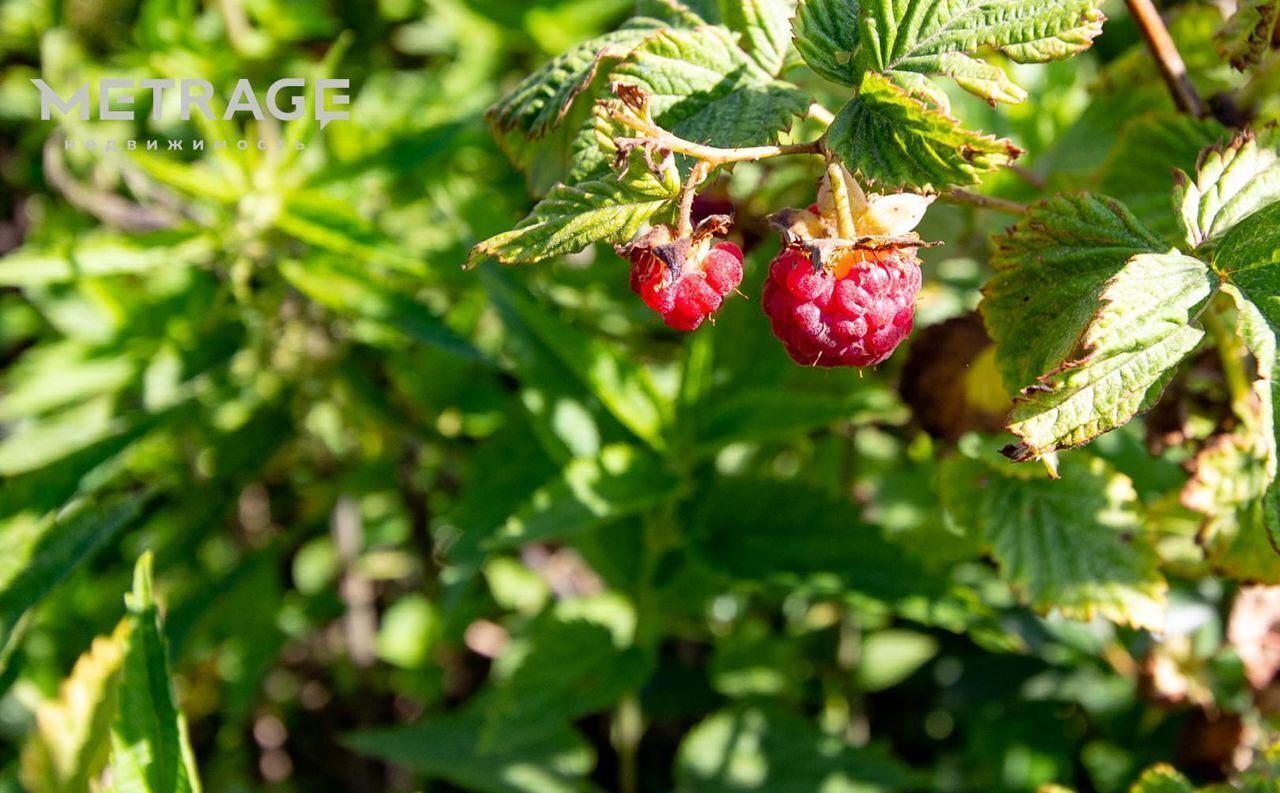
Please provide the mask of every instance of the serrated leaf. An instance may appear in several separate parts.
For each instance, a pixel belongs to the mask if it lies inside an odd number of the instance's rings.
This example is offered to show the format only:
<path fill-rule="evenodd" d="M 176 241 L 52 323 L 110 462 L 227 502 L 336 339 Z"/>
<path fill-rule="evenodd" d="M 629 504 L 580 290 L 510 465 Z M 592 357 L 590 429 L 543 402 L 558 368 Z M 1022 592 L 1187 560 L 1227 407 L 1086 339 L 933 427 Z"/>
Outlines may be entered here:
<path fill-rule="evenodd" d="M 1178 171 L 1174 200 L 1185 239 L 1192 248 L 1210 247 L 1234 225 L 1258 210 L 1280 199 L 1280 131 L 1273 126 L 1255 134 L 1250 132 L 1240 133 L 1228 144 L 1210 147 L 1202 153 L 1197 164 L 1195 180 Z"/>
<path fill-rule="evenodd" d="M 731 30 L 741 35 L 741 46 L 764 71 L 771 75 L 777 75 L 782 71 L 790 43 L 790 21 L 796 6 L 795 0 L 719 0 L 721 22 Z"/>
<path fill-rule="evenodd" d="M 483 356 L 468 342 L 453 331 L 425 305 L 413 297 L 394 288 L 365 268 L 350 267 L 333 260 L 311 257 L 301 260 L 285 260 L 280 263 L 279 271 L 288 283 L 312 300 L 338 313 L 393 329 L 416 342 L 471 360 L 483 360 Z"/>
<path fill-rule="evenodd" d="M 623 58 L 659 26 L 658 21 L 641 18 L 633 20 L 624 28 L 581 43 L 538 68 L 487 111 L 486 118 L 500 139 L 508 133 L 515 133 L 528 138 L 543 137 L 563 121 L 576 99 L 588 88 L 605 60 Z"/>
<path fill-rule="evenodd" d="M 938 591 L 943 583 L 928 576 L 913 558 L 883 535 L 880 528 L 866 521 L 856 507 L 800 482 L 720 477 L 709 490 L 703 491 L 690 518 L 691 547 L 708 567 L 734 580 L 795 587 L 797 582 L 858 592 L 887 601 Z"/>
<path fill-rule="evenodd" d="M 1280 427 L 1275 419 L 1280 413 L 1280 388 L 1276 384 L 1277 336 L 1280 332 L 1280 203 L 1274 203 L 1240 222 L 1224 234 L 1215 252 L 1214 266 L 1230 282 L 1227 291 L 1237 300 L 1239 332 L 1256 361 L 1258 382 L 1254 385 L 1261 402 L 1260 427 L 1266 462 L 1267 494 L 1265 500 L 1266 523 L 1274 541 L 1280 538 L 1280 487 L 1276 486 L 1277 450 L 1280 445 Z"/>
<path fill-rule="evenodd" d="M 1238 70 L 1243 71 L 1260 62 L 1265 54 L 1272 48 L 1277 28 L 1280 23 L 1280 0 L 1240 0 L 1236 11 L 1219 32 L 1216 38 L 1217 52 Z"/>
<path fill-rule="evenodd" d="M 1176 252 L 1165 254 L 1141 254 L 1130 259 L 1121 271 L 1111 278 L 1101 295 L 1098 313 L 1089 325 L 1073 355 L 1059 367 L 1041 376 L 1016 402 L 1007 428 L 1022 441 L 1009 455 L 1016 460 L 1034 459 L 1058 450 L 1081 445 L 1130 421 L 1135 415 L 1154 406 L 1182 360 L 1199 344 L 1205 332 L 1192 323 L 1215 292 L 1216 281 L 1208 267 L 1197 259 Z"/>
<path fill-rule="evenodd" d="M 1072 618 L 1087 620 L 1099 614 L 1113 621 L 1158 630 L 1163 627 L 1166 584 L 1159 571 L 1157 557 L 1150 538 L 1144 534 L 1137 496 L 1129 479 L 1117 473 L 1100 460 L 1077 454 L 1063 457 L 1060 482 L 1052 480 L 1041 468 L 1014 468 L 985 452 L 978 460 L 964 454 L 944 461 L 939 483 L 939 496 L 949 519 L 983 545 L 999 565 L 1002 574 L 1036 610 L 1043 612 L 1055 609 Z"/>
<path fill-rule="evenodd" d="M 859 15 L 859 0 L 800 0 L 792 23 L 795 46 L 807 65 L 822 77 L 837 83 L 850 86 L 856 85 L 861 74 L 855 68 L 854 55 L 858 47 Z"/>
<path fill-rule="evenodd" d="M 999 238 L 991 263 L 997 272 L 985 287 L 981 310 L 990 336 L 996 344 L 997 361 L 1007 390 L 1012 394 L 1035 382 L 1036 378 L 1065 362 L 1088 324 L 1094 318 L 1104 286 L 1135 255 L 1160 251 L 1166 247 L 1154 233 L 1144 227 L 1120 202 L 1101 196 L 1083 194 L 1057 196 L 1029 207 L 1028 216 Z"/>
<path fill-rule="evenodd" d="M 61 514 L 38 519 L 25 512 L 7 519 L 3 526 L 6 552 L 0 559 L 0 628 L 7 634 L 26 611 L 35 605 L 52 589 L 115 537 L 117 533 L 137 517 L 143 503 L 142 497 L 125 497 L 99 504 L 81 504 Z"/>
<path fill-rule="evenodd" d="M 717 20 L 712 18 L 718 10 L 718 0 L 636 0 L 635 15 L 655 18 L 671 24 L 683 27 L 697 27 Z"/>
<path fill-rule="evenodd" d="M 716 712 L 692 729 L 681 743 L 676 762 L 676 793 L 730 793 L 747 789 L 767 790 L 773 793 L 799 793 L 803 791 L 862 791 L 878 793 L 916 788 L 920 782 L 907 766 L 879 749 L 851 747 L 837 736 L 825 733 L 803 718 L 751 705 Z"/>
<path fill-rule="evenodd" d="M 36 709 L 34 731 L 22 748 L 20 776 L 26 789 L 33 793 L 84 793 L 91 790 L 107 761 L 110 744 L 110 725 L 116 710 L 116 690 L 127 632 L 127 623 L 121 623 L 112 637 L 95 637 L 89 650 L 80 656 L 70 674 L 60 686 L 58 696 L 41 703 Z"/>
<path fill-rule="evenodd" d="M 504 322 L 522 325 L 593 395 L 622 426 L 654 448 L 662 448 L 664 444 L 663 432 L 669 420 L 666 401 L 658 391 L 647 368 L 598 336 L 565 324 L 564 320 L 532 300 L 508 281 L 501 272 L 483 271 L 489 295 L 504 316 Z"/>
<path fill-rule="evenodd" d="M 356 752 L 398 764 L 429 777 L 444 779 L 464 789 L 488 793 L 583 793 L 586 776 L 594 766 L 595 756 L 589 744 L 571 728 L 561 727 L 554 732 L 520 745 L 482 746 L 481 735 L 485 722 L 486 698 L 472 700 L 461 710 L 404 727 L 362 731 L 346 736 L 344 742 Z"/>
<path fill-rule="evenodd" d="M 503 545 L 568 537 L 660 504 L 676 496 L 682 485 L 681 477 L 664 468 L 661 460 L 644 450 L 621 444 L 604 447 L 598 457 L 572 460 L 559 477 L 536 492 L 528 503 L 508 519 L 494 538 L 494 544 Z"/>
<path fill-rule="evenodd" d="M 135 570 L 133 591 L 126 597 L 128 633 L 121 667 L 117 713 L 112 725 L 112 765 L 115 790 L 119 793 L 200 793 L 201 788 L 187 734 L 186 722 L 176 704 L 167 663 L 167 652 L 152 584 L 152 557 L 149 552 L 140 558 Z"/>
<path fill-rule="evenodd" d="M 1144 114 L 1123 125 L 1107 160 L 1102 167 L 1098 190 L 1121 201 L 1144 225 L 1172 242 L 1181 239 L 1171 196 L 1175 181 L 1170 168 L 1193 171 L 1201 151 L 1221 138 L 1226 130 L 1218 121 L 1170 112 Z"/>
<path fill-rule="evenodd" d="M 923 102 L 883 76 L 869 72 L 863 77 L 858 95 L 839 112 L 826 135 L 827 148 L 842 159 L 846 167 L 885 187 L 905 187 L 920 190 L 939 190 L 951 185 L 976 183 L 982 173 L 1004 166 L 1022 153 L 1009 141 L 966 130 L 955 119 Z"/>
<path fill-rule="evenodd" d="M 1019 63 L 1041 63 L 1065 58 L 1087 49 L 1102 30 L 1101 0 L 1068 0 L 1057 2 L 1046 0 L 861 0 L 861 33 L 855 73 L 870 70 L 886 73 L 899 71 L 950 76 L 963 88 L 991 102 L 1019 102 L 1027 95 L 999 68 L 973 57 L 984 47 L 994 48 Z"/>
<path fill-rule="evenodd" d="M 468 265 L 474 265 L 489 255 L 505 264 L 522 264 L 533 263 L 553 256 L 581 251 L 593 243 L 604 242 L 619 244 L 627 242 L 648 223 L 673 206 L 679 194 L 680 186 L 677 173 L 666 173 L 661 177 L 648 171 L 642 163 L 634 159 L 626 172 L 570 186 L 556 185 L 513 230 L 492 237 L 476 245 L 468 256 Z"/>
<path fill-rule="evenodd" d="M 756 63 L 737 45 L 732 34 L 723 27 L 706 26 L 691 30 L 667 29 L 653 34 L 611 73 L 616 81 L 639 86 L 649 95 L 652 116 L 662 127 L 683 138 L 720 147 L 741 147 L 776 142 L 780 134 L 790 129 L 795 116 L 803 113 L 811 102 L 808 95 L 791 84 L 776 79 Z"/>

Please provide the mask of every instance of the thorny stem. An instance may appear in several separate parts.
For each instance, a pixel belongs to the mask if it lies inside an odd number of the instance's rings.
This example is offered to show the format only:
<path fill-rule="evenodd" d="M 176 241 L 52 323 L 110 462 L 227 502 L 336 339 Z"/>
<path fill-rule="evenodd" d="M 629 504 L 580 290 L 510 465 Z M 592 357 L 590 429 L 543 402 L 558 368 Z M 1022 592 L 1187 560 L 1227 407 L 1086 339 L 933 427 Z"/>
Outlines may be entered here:
<path fill-rule="evenodd" d="M 658 148 L 675 153 L 693 157 L 706 163 L 709 170 L 722 165 L 739 162 L 760 160 L 774 157 L 803 154 L 820 154 L 823 150 L 823 142 L 821 138 L 801 143 L 782 145 L 769 145 L 740 148 L 720 148 L 697 143 L 683 139 L 658 126 L 627 115 L 616 116 L 617 121 L 640 134 Z"/>
<path fill-rule="evenodd" d="M 1129 9 L 1155 59 L 1162 76 L 1179 110 L 1199 118 L 1206 117 L 1205 106 L 1187 72 L 1186 66 L 1163 20 L 1151 0 L 1125 0 Z"/>
<path fill-rule="evenodd" d="M 939 195 L 939 200 L 948 203 L 960 205 L 967 205 L 980 208 L 990 209 L 1016 215 L 1026 214 L 1027 209 L 1026 205 L 1006 199 L 983 195 L 958 188 L 953 188 Z"/>

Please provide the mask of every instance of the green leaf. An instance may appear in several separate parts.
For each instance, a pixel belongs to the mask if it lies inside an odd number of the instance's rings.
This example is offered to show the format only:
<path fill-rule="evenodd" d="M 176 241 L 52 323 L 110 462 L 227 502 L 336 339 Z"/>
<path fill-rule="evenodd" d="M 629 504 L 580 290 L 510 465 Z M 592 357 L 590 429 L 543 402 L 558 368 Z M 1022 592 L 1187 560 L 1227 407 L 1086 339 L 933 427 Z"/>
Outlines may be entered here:
<path fill-rule="evenodd" d="M 698 499 L 690 519 L 692 549 L 708 567 L 732 579 L 791 587 L 803 583 L 859 592 L 888 602 L 917 594 L 939 591 L 942 582 L 929 576 L 904 549 L 886 539 L 879 528 L 869 523 L 856 507 L 800 482 L 720 477 Z"/>
<path fill-rule="evenodd" d="M 711 18 L 718 10 L 718 0 L 636 0 L 636 15 L 655 18 L 679 27 L 697 27 L 716 20 Z"/>
<path fill-rule="evenodd" d="M 749 789 L 766 790 L 772 793 L 807 793 L 813 791 L 892 791 L 916 788 L 919 781 L 906 766 L 877 748 L 852 748 L 839 736 L 826 734 L 805 719 L 759 707 L 746 706 L 717 712 L 698 724 L 682 741 L 676 760 L 676 793 L 733 793 Z"/>
<path fill-rule="evenodd" d="M 697 404 L 696 429 L 699 448 L 710 450 L 718 449 L 733 443 L 765 441 L 805 434 L 841 421 L 863 422 L 892 420 L 903 415 L 905 411 L 900 401 L 888 390 L 867 388 L 842 396 L 760 387 L 711 397 Z"/>
<path fill-rule="evenodd" d="M 1120 201 L 1147 227 L 1170 241 L 1180 241 L 1181 237 L 1171 196 L 1174 186 L 1174 178 L 1170 169 L 1193 170 L 1201 151 L 1221 138 L 1225 130 L 1218 122 L 1169 111 L 1160 113 L 1148 113 L 1131 120 L 1123 126 L 1106 162 L 1102 168 L 1097 190 Z"/>
<path fill-rule="evenodd" d="M 1237 224 L 1224 234 L 1215 253 L 1214 266 L 1230 283 L 1228 291 L 1236 300 L 1239 313 L 1239 332 L 1256 361 L 1258 381 L 1255 386 L 1260 398 L 1263 453 L 1266 460 L 1267 491 L 1265 503 L 1267 525 L 1274 541 L 1280 537 L 1280 488 L 1276 484 L 1277 450 L 1280 445 L 1280 427 L 1275 419 L 1280 413 L 1280 388 L 1276 384 L 1277 336 L 1280 331 L 1280 203 L 1274 203 Z"/>
<path fill-rule="evenodd" d="M 862 73 L 854 68 L 854 55 L 858 47 L 859 15 L 859 0 L 800 0 L 792 23 L 795 46 L 808 66 L 821 76 L 836 83 L 851 86 L 856 86 Z"/>
<path fill-rule="evenodd" d="M 81 793 L 91 789 L 107 762 L 110 746 L 110 726 L 116 711 L 116 692 L 127 633 L 127 623 L 122 623 L 113 636 L 95 638 L 89 650 L 80 656 L 70 674 L 61 684 L 57 697 L 42 702 L 35 711 L 35 729 L 23 747 L 21 755 L 21 778 L 26 789 L 33 793 Z"/>
<path fill-rule="evenodd" d="M 844 161 L 845 167 L 859 172 L 868 179 L 889 187 L 905 187 L 920 190 L 940 190 L 950 185 L 977 183 L 982 173 L 1007 165 L 1022 153 L 1009 141 L 963 129 L 955 119 L 922 101 L 884 76 L 868 72 L 863 78 L 858 95 L 840 110 L 826 135 L 827 148 Z"/>
<path fill-rule="evenodd" d="M 1259 63 L 1272 47 L 1277 28 L 1280 23 L 1280 0 L 1241 0 L 1236 11 L 1219 32 L 1216 41 L 1218 53 L 1229 61 L 1235 69 L 1243 71 Z"/>
<path fill-rule="evenodd" d="M 550 618 L 540 622 L 533 630 L 527 653 L 508 681 L 497 687 L 481 736 L 483 748 L 494 748 L 532 743 L 547 735 L 553 735 L 581 716 L 609 708 L 625 694 L 643 686 L 651 667 L 640 649 L 616 647 L 609 627 L 593 621 Z"/>
<path fill-rule="evenodd" d="M 1134 257 L 1108 282 L 1100 298 L 1100 308 L 1070 358 L 1044 375 L 1016 402 L 1007 428 L 1022 441 L 1009 455 L 1016 460 L 1026 460 L 1085 443 L 1130 421 L 1135 415 L 1154 406 L 1182 360 L 1199 344 L 1205 332 L 1192 324 L 1215 292 L 1216 281 L 1207 265 L 1197 259 L 1175 252 L 1167 254 L 1142 254 Z"/>
<path fill-rule="evenodd" d="M 938 493 L 949 520 L 979 541 L 1000 567 L 1002 574 L 1036 610 L 1043 612 L 1055 609 L 1072 618 L 1087 620 L 1099 614 L 1113 621 L 1156 630 L 1163 628 L 1166 585 L 1150 538 L 1144 532 L 1137 496 L 1129 479 L 1117 473 L 1100 460 L 1079 454 L 1065 456 L 1061 463 L 1061 481 L 1054 481 L 1038 468 L 1012 467 L 990 454 L 970 452 L 943 462 Z"/>
<path fill-rule="evenodd" d="M 71 339 L 39 345 L 26 353 L 6 371 L 6 391 L 0 398 L 0 421 L 11 422 L 24 417 L 34 416 L 100 395 L 117 393 L 135 380 L 143 363 L 129 352 L 111 348 L 102 350 Z"/>
<path fill-rule="evenodd" d="M 562 363 L 567 370 L 596 398 L 621 425 L 654 448 L 662 448 L 665 443 L 663 432 L 669 421 L 667 402 L 658 391 L 648 370 L 599 336 L 566 324 L 562 318 L 532 300 L 497 271 L 485 271 L 483 275 L 490 297 L 504 316 L 504 322 L 523 326 Z"/>
<path fill-rule="evenodd" d="M 27 288 L 70 282 L 89 277 L 145 273 L 197 264 L 206 261 L 216 249 L 211 238 L 191 231 L 160 231 L 126 237 L 104 232 L 84 236 L 66 251 L 42 249 L 32 246 L 21 248 L 0 259 L 0 286 L 13 286 Z"/>
<path fill-rule="evenodd" d="M 777 142 L 779 134 L 790 129 L 795 117 L 809 108 L 810 96 L 789 83 L 777 80 L 753 61 L 736 43 L 731 33 L 724 28 L 706 26 L 691 30 L 669 29 L 655 33 L 612 72 L 614 80 L 639 86 L 649 95 L 651 111 L 656 122 L 681 137 L 719 147 L 740 147 Z"/>
<path fill-rule="evenodd" d="M 722 23 L 731 30 L 741 34 L 743 48 L 764 71 L 771 75 L 777 75 L 782 71 L 791 39 L 790 21 L 796 6 L 795 0 L 719 0 Z"/>
<path fill-rule="evenodd" d="M 118 711 L 112 726 L 112 764 L 115 788 L 118 793 L 199 793 L 201 788 L 188 738 L 185 720 L 176 705 L 166 657 L 167 650 L 161 629 L 159 612 L 152 591 L 152 556 L 147 552 L 139 560 L 135 570 L 133 592 L 126 597 L 128 630 L 121 670 Z"/>
<path fill-rule="evenodd" d="M 1176 174 L 1175 206 L 1179 208 L 1179 220 L 1187 242 L 1193 248 L 1210 247 L 1233 226 L 1256 211 L 1280 199 L 1280 130 L 1269 128 L 1259 133 L 1245 132 L 1239 134 L 1229 143 L 1208 148 L 1200 155 L 1194 180 L 1181 171 Z"/>
<path fill-rule="evenodd" d="M 1088 324 L 1094 319 L 1104 287 L 1136 255 L 1161 251 L 1167 248 L 1154 233 L 1142 226 L 1120 202 L 1100 196 L 1084 194 L 1068 196 L 1057 196 L 1030 207 L 1027 217 L 998 239 L 991 263 L 997 272 L 985 287 L 981 309 L 990 335 L 997 347 L 997 360 L 1006 388 L 1012 393 L 1036 382 L 1038 377 L 1066 362 Z"/>
<path fill-rule="evenodd" d="M 428 777 L 444 779 L 456 786 L 481 793 L 582 793 L 586 776 L 594 765 L 595 757 L 590 745 L 569 727 L 563 727 L 536 740 L 516 745 L 482 746 L 481 733 L 485 725 L 485 702 L 472 699 L 462 710 L 425 720 L 411 726 L 362 731 L 346 736 L 345 743 L 357 752 L 403 766 Z"/>
<path fill-rule="evenodd" d="M 661 177 L 647 170 L 641 160 L 634 158 L 626 172 L 571 186 L 556 185 L 513 230 L 492 237 L 476 245 L 468 256 L 468 265 L 474 265 L 489 255 L 506 264 L 528 264 L 558 255 L 578 252 L 596 242 L 625 243 L 662 212 L 672 209 L 680 191 L 678 174 L 667 168 Z"/>
<path fill-rule="evenodd" d="M 115 399 L 110 395 L 103 395 L 78 404 L 72 405 L 59 411 L 23 421 L 15 425 L 11 434 L 0 441 L 0 476 L 10 477 L 39 470 L 103 440 L 120 434 L 127 429 L 128 422 L 115 414 Z"/>
<path fill-rule="evenodd" d="M 482 360 L 483 356 L 471 344 L 454 332 L 425 305 L 416 299 L 373 277 L 375 273 L 367 269 L 353 267 L 328 258 L 310 257 L 302 260 L 285 260 L 280 263 L 279 271 L 287 281 L 310 299 L 338 313 L 393 329 L 416 342 L 471 360 Z"/>
<path fill-rule="evenodd" d="M 1020 102 L 1027 94 L 1007 77 L 1003 70 L 974 57 L 983 48 L 994 48 L 1018 63 L 1041 63 L 1065 58 L 1087 49 L 1102 30 L 1101 0 L 862 0 L 860 45 L 855 73 L 871 70 L 889 74 L 900 71 L 952 77 L 962 87 L 988 101 Z"/>
<path fill-rule="evenodd" d="M 565 119 L 574 103 L 589 86 L 603 63 L 625 57 L 659 26 L 656 20 L 634 19 L 624 28 L 584 42 L 549 61 L 533 72 L 487 111 L 486 118 L 500 139 L 512 133 L 531 139 L 545 136 Z"/>
<path fill-rule="evenodd" d="M 681 478 L 664 467 L 662 461 L 646 451 L 622 444 L 614 444 L 604 448 L 598 457 L 572 460 L 558 478 L 536 492 L 528 503 L 508 519 L 493 539 L 497 545 L 520 544 L 533 541 L 568 537 L 663 503 L 677 495 L 683 484 Z"/>
<path fill-rule="evenodd" d="M 1168 765 L 1160 764 L 1147 769 L 1130 789 L 1130 793 L 1194 793 L 1195 788 L 1184 776 Z"/>
<path fill-rule="evenodd" d="M 370 260 L 416 276 L 428 275 L 429 269 L 422 260 L 404 253 L 401 246 L 356 212 L 349 203 L 315 191 L 295 190 L 286 195 L 284 205 L 273 219 L 275 227 L 286 234 L 319 249 L 357 260 Z"/>
<path fill-rule="evenodd" d="M 904 681 L 939 652 L 939 643 L 933 636 L 915 631 L 890 629 L 877 631 L 866 636 L 862 646 L 857 671 L 857 679 L 862 690 L 873 692 L 883 691 Z"/>
<path fill-rule="evenodd" d="M 233 170 L 228 174 L 223 174 L 212 168 L 205 162 L 185 163 L 163 155 L 138 150 L 130 153 L 130 159 L 140 170 L 160 183 L 191 196 L 208 198 L 220 203 L 230 205 L 238 203 L 251 188 L 238 170 Z"/>
<path fill-rule="evenodd" d="M 138 516 L 143 502 L 141 497 L 124 497 L 101 504 L 82 504 L 62 514 L 37 518 L 25 511 L 7 519 L 3 526 L 6 552 L 0 559 L 0 628 L 6 637 L 26 611 L 34 606 L 56 586 L 109 542 Z"/>

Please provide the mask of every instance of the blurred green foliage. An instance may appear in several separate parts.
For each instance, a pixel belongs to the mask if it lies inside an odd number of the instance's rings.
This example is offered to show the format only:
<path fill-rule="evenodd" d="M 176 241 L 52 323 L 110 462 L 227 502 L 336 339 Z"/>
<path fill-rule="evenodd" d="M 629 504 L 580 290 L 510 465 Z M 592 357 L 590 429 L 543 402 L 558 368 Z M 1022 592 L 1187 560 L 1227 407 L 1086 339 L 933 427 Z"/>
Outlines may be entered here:
<path fill-rule="evenodd" d="M 527 269 L 460 269 L 471 245 L 511 227 L 533 201 L 484 122 L 484 111 L 534 67 L 632 16 L 632 0 L 4 0 L 0 5 L 0 423 L 0 790 L 304 791 L 466 790 L 490 793 L 717 791 L 1027 791 L 1052 783 L 1102 793 L 1127 789 L 1151 763 L 1171 762 L 1201 785 L 1253 764 L 1253 790 L 1270 790 L 1277 690 L 1258 675 L 1257 648 L 1227 626 L 1277 617 L 1236 599 L 1242 580 L 1280 583 L 1280 559 L 1233 537 L 1208 556 L 1195 541 L 1203 518 L 1181 501 L 1190 457 L 1227 423 L 1224 375 L 1214 355 L 1194 357 L 1174 383 L 1176 419 L 1155 413 L 1064 457 L 1071 492 L 1033 471 L 991 462 L 996 426 L 954 418 L 1008 409 L 986 343 L 957 354 L 953 332 L 978 303 L 994 234 L 1008 219 L 973 207 L 935 206 L 920 232 L 947 245 L 929 253 L 919 325 L 944 328 L 872 373 L 798 369 L 769 334 L 755 299 L 774 243 L 763 216 L 813 200 L 812 163 L 741 164 L 711 192 L 734 207 L 747 258 L 746 299 L 731 299 L 714 326 L 682 338 L 660 327 L 627 289 L 625 265 L 603 247 Z M 1064 63 L 1009 67 L 1031 98 L 1000 113 L 961 90 L 950 96 L 955 114 L 1026 148 L 1025 171 L 990 174 L 980 190 L 1019 202 L 1078 187 L 1112 190 L 1142 215 L 1174 184 L 1167 167 L 1131 173 L 1152 127 L 1163 134 L 1156 161 L 1188 170 L 1215 124 L 1174 121 L 1173 108 L 1119 2 L 1095 50 Z M 119 77 L 209 79 L 224 97 L 240 77 L 262 86 L 286 75 L 350 79 L 349 121 L 157 120 L 40 122 L 35 76 L 59 89 Z M 1244 78 L 1214 54 L 1219 9 L 1191 2 L 1174 9 L 1172 29 L 1204 94 L 1234 89 L 1255 98 L 1260 122 L 1276 112 L 1274 67 Z M 836 107 L 847 98 L 794 63 L 787 76 Z M 87 139 L 159 140 L 158 151 L 87 150 Z M 1157 770 L 1138 790 L 1190 790 L 1191 781 Z M 1224 496 L 1216 519 L 1235 521 L 1237 504 Z M 717 3 L 694 7 L 715 22 Z"/>

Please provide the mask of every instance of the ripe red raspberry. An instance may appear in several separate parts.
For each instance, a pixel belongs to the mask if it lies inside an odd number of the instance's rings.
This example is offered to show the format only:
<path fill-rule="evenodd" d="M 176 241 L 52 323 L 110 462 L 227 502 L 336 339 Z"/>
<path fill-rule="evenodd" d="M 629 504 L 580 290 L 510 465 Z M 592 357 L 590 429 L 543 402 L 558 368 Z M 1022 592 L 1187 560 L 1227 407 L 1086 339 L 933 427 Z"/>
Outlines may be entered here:
<path fill-rule="evenodd" d="M 678 330 L 691 331 L 700 326 L 705 319 L 720 308 L 726 295 L 738 287 L 743 276 L 743 254 L 737 245 L 725 241 L 711 245 L 686 240 L 654 246 L 639 243 L 625 253 L 631 262 L 630 284 L 633 291 L 653 310 L 662 316 L 668 326 Z"/>
<path fill-rule="evenodd" d="M 795 361 L 803 365 L 827 367 L 875 365 L 887 359 L 913 328 L 916 298 L 921 286 L 920 263 L 913 248 L 850 249 L 834 256 L 835 266 L 815 270 L 806 252 L 787 248 L 773 260 L 763 291 L 762 305 L 775 333 Z"/>

